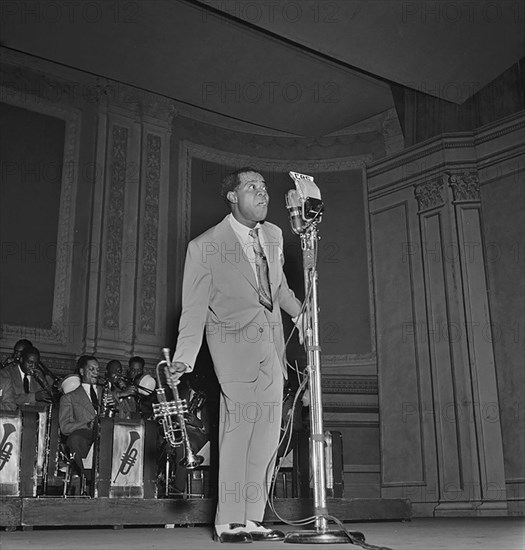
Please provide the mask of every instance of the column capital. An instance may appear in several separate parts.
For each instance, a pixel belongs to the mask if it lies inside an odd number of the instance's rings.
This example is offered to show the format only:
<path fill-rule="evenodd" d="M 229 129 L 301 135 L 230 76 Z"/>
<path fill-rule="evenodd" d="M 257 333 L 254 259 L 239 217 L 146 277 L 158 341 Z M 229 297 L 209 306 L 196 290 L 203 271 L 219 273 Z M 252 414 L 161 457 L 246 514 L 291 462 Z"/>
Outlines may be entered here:
<path fill-rule="evenodd" d="M 418 203 L 418 210 L 420 212 L 444 205 L 443 192 L 444 184 L 442 178 L 438 178 L 433 180 L 419 184 L 414 186 L 414 194 Z"/>
<path fill-rule="evenodd" d="M 480 201 L 480 186 L 478 172 L 470 171 L 464 171 L 466 172 L 457 173 L 447 172 L 448 182 L 453 191 L 454 201 L 458 202 L 461 201 Z"/>

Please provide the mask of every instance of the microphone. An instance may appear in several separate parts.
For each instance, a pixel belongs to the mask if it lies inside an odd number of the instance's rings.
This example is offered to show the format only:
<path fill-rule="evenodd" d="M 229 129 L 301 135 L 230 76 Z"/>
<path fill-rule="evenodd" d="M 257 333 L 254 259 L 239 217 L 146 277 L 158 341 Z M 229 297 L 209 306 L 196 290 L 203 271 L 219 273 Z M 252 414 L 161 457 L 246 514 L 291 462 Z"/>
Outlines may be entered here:
<path fill-rule="evenodd" d="M 285 196 L 286 206 L 289 212 L 292 231 L 297 234 L 301 234 L 304 230 L 304 227 L 301 210 L 301 200 L 297 190 L 291 188 Z"/>

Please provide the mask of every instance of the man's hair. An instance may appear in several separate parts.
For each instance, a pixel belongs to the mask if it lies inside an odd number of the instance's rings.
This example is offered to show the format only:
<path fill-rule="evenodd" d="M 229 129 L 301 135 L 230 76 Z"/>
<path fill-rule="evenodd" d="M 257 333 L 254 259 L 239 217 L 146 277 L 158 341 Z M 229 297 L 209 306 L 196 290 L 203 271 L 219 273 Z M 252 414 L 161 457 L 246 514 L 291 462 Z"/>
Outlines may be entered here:
<path fill-rule="evenodd" d="M 83 369 L 87 366 L 88 362 L 94 360 L 98 362 L 97 358 L 95 356 L 89 355 L 81 355 L 77 361 L 77 372 L 79 372 L 81 368 Z"/>
<path fill-rule="evenodd" d="M 33 346 L 32 342 L 26 339 L 20 339 L 15 343 L 14 348 L 15 349 L 21 346 L 23 346 L 23 348 L 29 347 L 33 347 Z"/>
<path fill-rule="evenodd" d="M 31 345 L 31 346 L 26 347 L 22 350 L 21 354 L 23 358 L 27 358 L 30 355 L 36 355 L 40 357 L 40 353 L 38 349 L 35 347 Z"/>
<path fill-rule="evenodd" d="M 144 368 L 145 364 L 145 359 L 140 356 L 134 356 L 130 358 L 128 362 L 128 366 L 135 362 L 140 363 Z"/>
<path fill-rule="evenodd" d="M 246 173 L 251 172 L 260 173 L 257 169 L 247 166 L 239 169 L 228 174 L 222 181 L 220 194 L 222 198 L 226 203 L 226 204 L 230 205 L 230 202 L 226 195 L 231 191 L 233 191 L 240 185 L 240 175 Z"/>

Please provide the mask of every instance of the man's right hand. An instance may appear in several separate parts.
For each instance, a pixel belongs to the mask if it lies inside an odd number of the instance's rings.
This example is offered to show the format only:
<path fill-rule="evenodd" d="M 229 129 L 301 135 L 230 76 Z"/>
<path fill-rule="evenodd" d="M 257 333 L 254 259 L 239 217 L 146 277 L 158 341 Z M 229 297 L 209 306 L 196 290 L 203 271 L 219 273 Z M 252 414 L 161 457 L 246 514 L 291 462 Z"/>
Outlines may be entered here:
<path fill-rule="evenodd" d="M 167 366 L 166 365 L 165 372 L 168 386 L 173 390 L 177 386 L 179 382 L 180 377 L 188 370 L 188 366 L 182 362 L 174 362 Z"/>

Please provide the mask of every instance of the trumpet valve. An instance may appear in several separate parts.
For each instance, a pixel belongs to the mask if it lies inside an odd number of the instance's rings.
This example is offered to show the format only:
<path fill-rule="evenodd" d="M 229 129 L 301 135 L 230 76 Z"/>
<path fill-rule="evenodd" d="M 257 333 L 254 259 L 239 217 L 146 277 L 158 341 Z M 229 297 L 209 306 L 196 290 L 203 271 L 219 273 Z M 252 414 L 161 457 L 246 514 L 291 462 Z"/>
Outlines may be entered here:
<path fill-rule="evenodd" d="M 155 419 L 170 416 L 186 414 L 187 412 L 187 406 L 186 401 L 182 400 L 178 402 L 176 401 L 154 403 L 152 404 L 154 416 Z"/>

